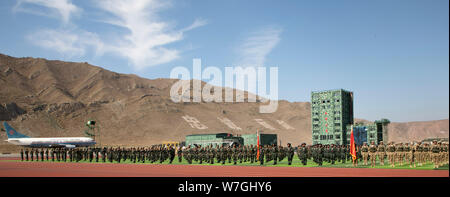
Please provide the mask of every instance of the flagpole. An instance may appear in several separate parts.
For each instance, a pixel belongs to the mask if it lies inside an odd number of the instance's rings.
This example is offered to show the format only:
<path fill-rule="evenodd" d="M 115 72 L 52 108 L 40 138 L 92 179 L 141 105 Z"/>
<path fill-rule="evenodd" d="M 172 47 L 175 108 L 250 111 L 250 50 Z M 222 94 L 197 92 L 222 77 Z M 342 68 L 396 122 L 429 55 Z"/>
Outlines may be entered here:
<path fill-rule="evenodd" d="M 259 140 L 260 142 L 259 137 L 259 132 L 257 129 L 257 158 L 255 159 L 259 160 L 260 154 L 260 145 L 258 144 L 260 144 Z"/>
<path fill-rule="evenodd" d="M 350 152 L 352 156 L 353 165 L 355 166 L 355 163 L 357 166 L 356 149 L 354 138 L 354 134 L 353 123 L 351 126 L 350 146 Z"/>

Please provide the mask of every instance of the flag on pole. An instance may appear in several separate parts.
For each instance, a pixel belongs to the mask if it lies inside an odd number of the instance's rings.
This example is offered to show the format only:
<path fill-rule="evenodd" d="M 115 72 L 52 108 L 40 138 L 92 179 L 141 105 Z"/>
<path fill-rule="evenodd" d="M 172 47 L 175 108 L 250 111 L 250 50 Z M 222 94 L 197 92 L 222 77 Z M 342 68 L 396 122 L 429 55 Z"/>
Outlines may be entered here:
<path fill-rule="evenodd" d="M 259 134 L 258 129 L 257 131 L 257 160 L 259 160 L 260 150 L 259 145 L 260 147 L 259 143 L 260 145 Z"/>
<path fill-rule="evenodd" d="M 351 129 L 350 142 L 350 153 L 352 156 L 353 161 L 356 160 L 356 150 L 354 138 L 353 127 L 353 125 L 351 125 Z"/>

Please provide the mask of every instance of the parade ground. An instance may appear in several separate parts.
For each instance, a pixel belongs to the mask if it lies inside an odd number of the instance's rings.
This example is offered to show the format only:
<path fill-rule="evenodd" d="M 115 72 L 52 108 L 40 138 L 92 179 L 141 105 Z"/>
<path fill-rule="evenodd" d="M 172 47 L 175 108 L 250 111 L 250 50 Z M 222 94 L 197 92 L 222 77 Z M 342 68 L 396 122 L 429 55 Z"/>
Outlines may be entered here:
<path fill-rule="evenodd" d="M 316 167 L 304 167 L 278 166 L 268 165 L 264 166 L 226 165 L 207 165 L 163 164 L 152 164 L 148 163 L 144 164 L 124 163 L 96 163 L 82 162 L 78 163 L 62 162 L 23 162 L 18 158 L 0 158 L 0 177 L 449 177 L 448 167 L 443 169 L 410 169 L 402 167 L 398 169 L 390 169 L 363 167 L 351 168 L 353 167 L 334 167 L 330 166 Z"/>

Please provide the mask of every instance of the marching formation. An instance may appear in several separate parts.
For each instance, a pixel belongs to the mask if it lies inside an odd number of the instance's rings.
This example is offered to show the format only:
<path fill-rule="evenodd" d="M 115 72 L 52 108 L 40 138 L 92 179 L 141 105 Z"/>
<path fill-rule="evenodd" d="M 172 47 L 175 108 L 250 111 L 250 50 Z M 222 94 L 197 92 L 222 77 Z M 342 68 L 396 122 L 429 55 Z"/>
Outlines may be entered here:
<path fill-rule="evenodd" d="M 292 147 L 290 143 L 286 147 L 274 145 L 257 146 L 251 145 L 236 145 L 230 146 L 226 145 L 218 146 L 194 146 L 180 147 L 157 145 L 149 147 L 139 147 L 127 148 L 123 147 L 83 148 L 37 148 L 21 150 L 21 157 L 22 161 L 41 161 L 78 162 L 82 161 L 118 163 L 122 162 L 143 163 L 162 163 L 166 161 L 172 164 L 176 157 L 178 162 L 182 163 L 184 159 L 189 164 L 212 164 L 216 163 L 223 164 L 228 163 L 236 165 L 238 163 L 259 163 L 260 165 L 269 164 L 270 161 L 274 165 L 286 159 L 291 166 L 295 153 L 303 166 L 307 164 L 308 161 L 312 161 L 321 167 L 324 162 L 332 164 L 339 162 L 344 163 L 352 159 L 349 145 L 324 145 L 320 144 L 312 145 L 307 145 L 304 143 L 296 147 Z M 428 162 L 433 162 L 435 168 L 447 164 L 449 159 L 448 154 L 448 143 L 443 143 L 434 141 L 431 145 L 424 143 L 401 143 L 395 144 L 392 142 L 385 146 L 382 141 L 378 146 L 373 141 L 369 146 L 365 143 L 361 146 L 356 146 L 356 165 L 358 160 L 362 161 L 364 165 L 368 165 L 369 159 L 371 167 L 374 167 L 378 158 L 380 164 L 385 166 L 385 158 L 393 168 L 397 164 L 401 165 L 408 164 L 412 167 L 420 166 Z"/>
<path fill-rule="evenodd" d="M 410 165 L 410 168 L 418 166 L 421 166 L 426 163 L 431 162 L 434 164 L 434 168 L 437 168 L 443 165 L 448 164 L 449 160 L 448 149 L 449 145 L 448 143 L 438 142 L 435 140 L 431 144 L 418 142 L 412 143 L 397 143 L 391 142 L 386 146 L 382 141 L 378 146 L 373 142 L 368 146 L 366 142 L 361 146 L 357 148 L 357 157 L 361 159 L 364 163 L 364 165 L 368 165 L 369 159 L 372 167 L 376 165 L 376 158 L 378 157 L 380 164 L 384 165 L 386 157 L 389 163 L 393 168 L 397 164 L 402 165 L 405 163 Z"/>

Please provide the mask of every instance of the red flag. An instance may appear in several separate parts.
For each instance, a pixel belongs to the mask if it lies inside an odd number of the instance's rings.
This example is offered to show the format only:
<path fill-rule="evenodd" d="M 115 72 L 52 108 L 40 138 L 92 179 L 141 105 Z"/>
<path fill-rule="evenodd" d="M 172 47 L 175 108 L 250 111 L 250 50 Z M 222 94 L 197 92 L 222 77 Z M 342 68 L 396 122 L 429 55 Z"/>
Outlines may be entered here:
<path fill-rule="evenodd" d="M 257 129 L 257 160 L 259 160 L 260 150 L 260 149 L 259 145 L 260 147 L 259 143 L 260 145 L 259 138 L 259 133 Z"/>
<path fill-rule="evenodd" d="M 353 161 L 356 160 L 356 150 L 354 138 L 353 129 L 353 124 L 351 127 L 350 145 L 350 153 L 352 156 Z"/>

